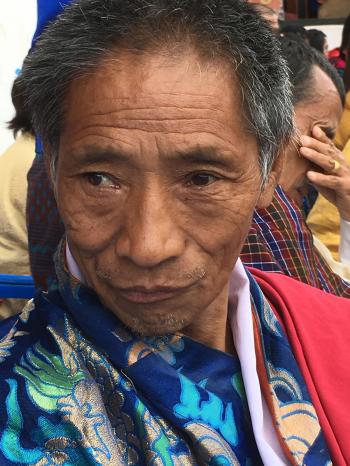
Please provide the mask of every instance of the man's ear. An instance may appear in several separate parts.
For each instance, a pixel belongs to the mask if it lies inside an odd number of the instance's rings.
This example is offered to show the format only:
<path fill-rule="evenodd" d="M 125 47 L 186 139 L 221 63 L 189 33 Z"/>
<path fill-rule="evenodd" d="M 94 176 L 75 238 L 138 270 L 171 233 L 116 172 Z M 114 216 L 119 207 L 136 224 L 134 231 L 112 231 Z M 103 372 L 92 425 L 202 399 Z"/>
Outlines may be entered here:
<path fill-rule="evenodd" d="M 269 206 L 272 201 L 273 196 L 275 188 L 279 181 L 284 161 L 285 151 L 281 151 L 278 155 L 269 174 L 268 179 L 263 188 L 258 199 L 256 207 L 259 208 L 265 208 Z"/>

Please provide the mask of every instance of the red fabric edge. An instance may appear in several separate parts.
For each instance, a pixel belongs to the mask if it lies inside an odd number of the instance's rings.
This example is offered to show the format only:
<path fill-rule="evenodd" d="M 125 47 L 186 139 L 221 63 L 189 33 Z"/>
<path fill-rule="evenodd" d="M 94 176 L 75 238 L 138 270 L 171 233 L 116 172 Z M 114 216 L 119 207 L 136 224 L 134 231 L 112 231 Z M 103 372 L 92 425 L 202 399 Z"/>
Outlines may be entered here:
<path fill-rule="evenodd" d="M 350 421 L 346 422 L 346 418 L 350 417 L 350 345 L 350 301 L 343 298 L 339 298 L 280 274 L 268 273 L 253 269 L 249 269 L 259 285 L 285 329 L 288 338 L 308 388 L 329 448 L 335 466 L 345 466 L 350 463 Z M 336 354 L 346 364 L 337 364 L 330 368 L 329 355 L 324 353 L 329 349 L 318 344 L 318 340 L 322 342 L 322 334 L 332 331 L 339 334 L 344 340 L 344 353 Z M 340 409 L 338 403 L 336 408 L 326 401 L 337 394 L 337 386 L 343 394 L 342 398 L 345 404 Z M 334 389 L 332 393 L 327 393 L 329 384 L 326 378 L 330 376 L 330 370 Z M 346 373 L 334 373 L 334 370 L 342 366 L 349 368 Z M 345 377 L 349 392 L 349 397 L 344 396 L 343 382 Z M 343 429 L 339 427 L 339 423 L 344 424 Z M 323 326 L 315 325 L 323 322 Z"/>

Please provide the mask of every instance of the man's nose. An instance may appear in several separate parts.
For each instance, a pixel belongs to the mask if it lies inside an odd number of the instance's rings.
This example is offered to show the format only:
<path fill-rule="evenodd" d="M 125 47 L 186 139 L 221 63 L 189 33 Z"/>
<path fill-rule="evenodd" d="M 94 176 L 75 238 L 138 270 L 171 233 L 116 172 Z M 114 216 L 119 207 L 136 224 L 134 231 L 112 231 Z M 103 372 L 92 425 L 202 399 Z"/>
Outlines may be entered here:
<path fill-rule="evenodd" d="M 146 192 L 139 196 L 129 207 L 126 216 L 126 222 L 117 241 L 117 253 L 119 257 L 123 257 L 129 259 L 136 265 L 147 268 L 154 267 L 169 260 L 177 258 L 183 253 L 185 245 L 185 239 L 182 231 L 176 220 L 177 216 L 170 204 L 169 200 L 165 199 L 163 194 L 158 189 L 155 193 Z"/>

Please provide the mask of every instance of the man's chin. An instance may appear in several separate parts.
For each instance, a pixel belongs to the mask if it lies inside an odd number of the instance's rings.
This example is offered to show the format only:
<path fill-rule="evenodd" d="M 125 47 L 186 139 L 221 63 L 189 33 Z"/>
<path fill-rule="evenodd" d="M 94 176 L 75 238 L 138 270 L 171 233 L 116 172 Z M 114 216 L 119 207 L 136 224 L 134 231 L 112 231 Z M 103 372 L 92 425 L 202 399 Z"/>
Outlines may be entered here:
<path fill-rule="evenodd" d="M 179 319 L 174 316 L 170 314 L 170 315 L 164 317 L 157 320 L 146 320 L 140 317 L 131 317 L 123 318 L 122 316 L 118 316 L 126 327 L 128 327 L 132 332 L 144 337 L 149 337 L 160 336 L 168 334 L 173 334 L 179 332 L 189 324 L 183 319 Z"/>
<path fill-rule="evenodd" d="M 120 299 L 106 300 L 101 298 L 103 305 L 113 313 L 124 325 L 135 333 L 144 336 L 155 336 L 169 334 L 178 332 L 188 325 L 192 320 L 189 315 L 178 315 L 174 309 L 186 309 L 186 306 L 180 305 L 175 305 L 169 306 L 170 302 L 141 304 L 130 303 Z"/>

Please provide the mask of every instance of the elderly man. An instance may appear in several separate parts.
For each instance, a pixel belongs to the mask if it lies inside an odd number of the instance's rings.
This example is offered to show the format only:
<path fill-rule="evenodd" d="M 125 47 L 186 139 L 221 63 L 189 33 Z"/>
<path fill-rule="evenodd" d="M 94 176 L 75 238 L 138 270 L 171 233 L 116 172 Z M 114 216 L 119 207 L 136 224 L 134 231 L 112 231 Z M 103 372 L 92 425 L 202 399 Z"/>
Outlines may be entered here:
<path fill-rule="evenodd" d="M 1 323 L 1 361 L 0 464 L 129 465 L 303 465 L 346 464 L 350 458 L 348 406 L 349 359 L 343 349 L 349 346 L 349 301 L 329 295 L 283 276 L 244 270 L 238 258 L 255 206 L 269 203 L 280 168 L 279 150 L 292 136 L 292 109 L 286 70 L 269 27 L 248 4 L 239 0 L 153 0 L 79 0 L 73 3 L 45 30 L 23 68 L 22 85 L 35 130 L 41 137 L 66 235 L 56 255 L 59 290 L 39 294 L 20 316 Z"/>

